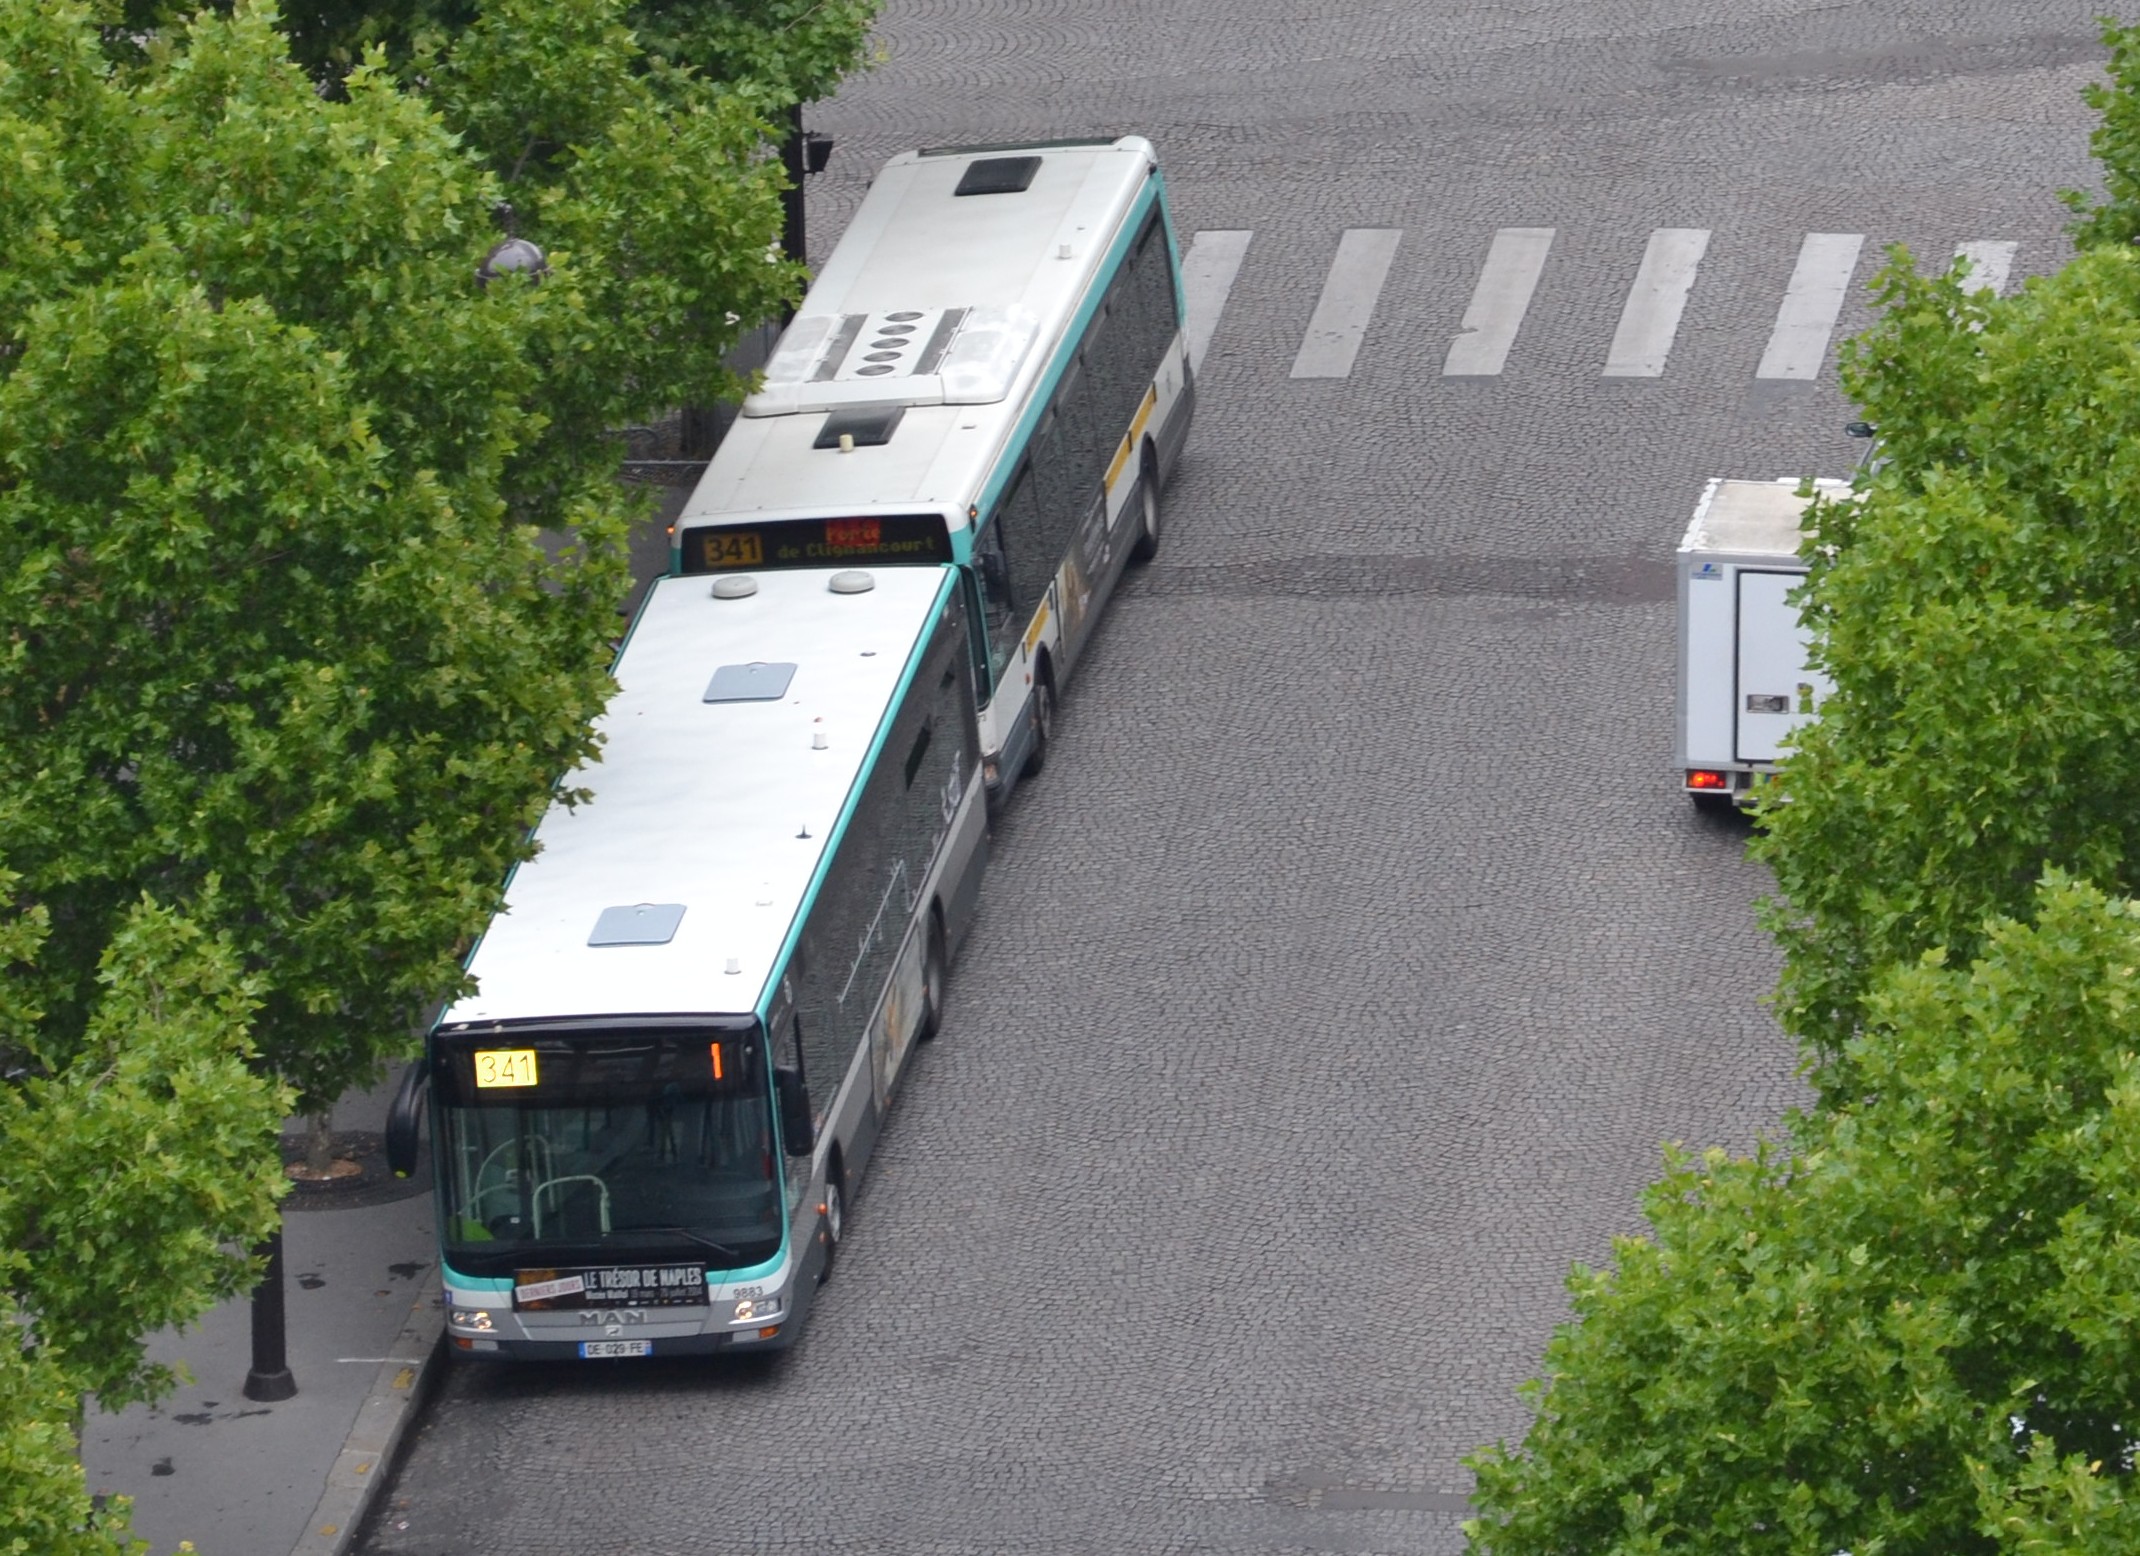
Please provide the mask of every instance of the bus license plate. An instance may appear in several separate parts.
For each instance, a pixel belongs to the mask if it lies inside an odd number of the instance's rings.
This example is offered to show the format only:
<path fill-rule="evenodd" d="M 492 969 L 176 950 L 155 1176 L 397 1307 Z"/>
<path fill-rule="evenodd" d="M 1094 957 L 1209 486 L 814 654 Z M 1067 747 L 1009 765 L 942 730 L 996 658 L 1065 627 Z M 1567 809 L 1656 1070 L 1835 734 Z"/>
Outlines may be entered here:
<path fill-rule="evenodd" d="M 596 1359 L 649 1356 L 652 1350 L 652 1342 L 647 1340 L 582 1341 L 578 1347 L 580 1357 L 584 1359 Z"/>

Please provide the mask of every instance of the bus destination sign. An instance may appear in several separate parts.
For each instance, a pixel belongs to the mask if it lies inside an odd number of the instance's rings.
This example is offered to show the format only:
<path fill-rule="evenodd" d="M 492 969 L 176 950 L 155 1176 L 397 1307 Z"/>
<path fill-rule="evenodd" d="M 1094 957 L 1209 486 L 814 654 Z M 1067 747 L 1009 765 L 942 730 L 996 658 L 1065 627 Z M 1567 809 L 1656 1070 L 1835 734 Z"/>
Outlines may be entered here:
<path fill-rule="evenodd" d="M 710 526 L 684 529 L 680 550 L 683 573 L 696 574 L 743 569 L 785 569 L 859 564 L 934 565 L 953 560 L 947 525 L 940 513 L 777 520 L 756 525 Z"/>
<path fill-rule="evenodd" d="M 708 1302 L 705 1267 L 702 1263 L 643 1267 L 608 1267 L 515 1270 L 513 1297 L 516 1310 L 554 1310 L 584 1308 L 702 1306 Z"/>

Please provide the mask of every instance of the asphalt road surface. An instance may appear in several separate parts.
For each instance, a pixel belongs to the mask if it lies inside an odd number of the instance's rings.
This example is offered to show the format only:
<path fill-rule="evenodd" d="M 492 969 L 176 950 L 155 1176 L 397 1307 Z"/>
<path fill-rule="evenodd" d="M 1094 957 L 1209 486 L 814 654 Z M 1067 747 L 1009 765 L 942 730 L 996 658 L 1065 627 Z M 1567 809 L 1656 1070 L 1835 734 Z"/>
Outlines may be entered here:
<path fill-rule="evenodd" d="M 365 1547 L 378 1556 L 655 1552 L 1438 1553 L 1460 1550 L 1468 1451 L 1527 1423 L 1517 1392 L 1565 1311 L 1564 1272 L 1633 1229 L 1663 1141 L 1744 1147 L 1796 1100 L 1792 1053 L 1763 1006 L 1777 962 L 1752 913 L 1767 884 L 1736 825 L 1696 816 L 1672 773 L 1671 554 L 1706 477 L 1847 473 L 1834 345 L 1870 318 L 1865 286 L 1892 242 L 1934 261 L 1972 244 L 1980 278 L 2014 285 L 2066 257 L 2057 189 L 2087 183 L 2096 0 L 1179 0 L 886 0 L 882 64 L 809 116 L 839 147 L 809 198 L 821 252 L 884 157 L 916 145 L 1136 130 L 1158 143 L 1195 276 L 1202 401 L 1156 563 L 1131 579 L 1066 697 L 1054 761 L 1001 823 L 981 923 L 955 969 L 949 1027 L 909 1078 L 804 1344 L 768 1375 L 639 1362 L 511 1372 L 455 1369 Z"/>

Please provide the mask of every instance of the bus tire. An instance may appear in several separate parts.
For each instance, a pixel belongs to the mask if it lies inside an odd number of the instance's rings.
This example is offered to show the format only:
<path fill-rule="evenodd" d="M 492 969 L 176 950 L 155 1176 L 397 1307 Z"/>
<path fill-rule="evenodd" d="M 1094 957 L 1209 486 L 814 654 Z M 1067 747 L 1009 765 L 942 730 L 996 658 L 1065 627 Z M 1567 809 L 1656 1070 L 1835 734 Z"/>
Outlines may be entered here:
<path fill-rule="evenodd" d="M 1057 705 L 1050 661 L 1043 655 L 1038 659 L 1033 686 L 1032 719 L 1032 740 L 1022 769 L 1023 777 L 1037 777 L 1045 768 L 1050 752 Z"/>
<path fill-rule="evenodd" d="M 1142 458 L 1138 491 L 1140 510 L 1140 533 L 1129 554 L 1132 565 L 1142 565 L 1151 561 L 1159 551 L 1161 527 L 1161 509 L 1158 464 L 1150 446 L 1146 444 Z"/>
<path fill-rule="evenodd" d="M 844 1172 L 840 1158 L 836 1152 L 829 1158 L 819 1232 L 824 1251 L 816 1279 L 821 1286 L 831 1278 L 844 1232 L 845 1198 Z"/>
<path fill-rule="evenodd" d="M 934 1039 L 941 1029 L 948 972 L 948 962 L 941 909 L 932 905 L 928 926 L 923 973 L 924 1011 L 917 1035 L 919 1041 L 926 1042 Z"/>

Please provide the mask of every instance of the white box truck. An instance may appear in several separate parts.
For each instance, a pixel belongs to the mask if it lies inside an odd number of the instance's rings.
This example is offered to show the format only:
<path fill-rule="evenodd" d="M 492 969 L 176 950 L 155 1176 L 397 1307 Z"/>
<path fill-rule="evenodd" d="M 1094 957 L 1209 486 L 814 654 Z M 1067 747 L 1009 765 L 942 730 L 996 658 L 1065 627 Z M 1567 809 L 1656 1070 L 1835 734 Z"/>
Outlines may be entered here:
<path fill-rule="evenodd" d="M 1807 573 L 1799 552 L 1807 498 L 1798 496 L 1799 480 L 1760 481 L 1719 478 L 1709 481 L 1677 552 L 1678 657 L 1677 754 L 1684 788 L 1700 805 L 1749 805 L 1780 759 L 1788 734 L 1811 717 L 1829 689 L 1828 679 L 1808 664 L 1808 635 L 1790 598 Z M 1824 494 L 1848 491 L 1847 481 L 1814 482 Z"/>

